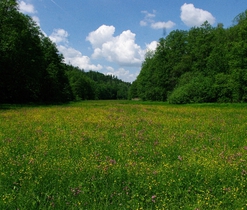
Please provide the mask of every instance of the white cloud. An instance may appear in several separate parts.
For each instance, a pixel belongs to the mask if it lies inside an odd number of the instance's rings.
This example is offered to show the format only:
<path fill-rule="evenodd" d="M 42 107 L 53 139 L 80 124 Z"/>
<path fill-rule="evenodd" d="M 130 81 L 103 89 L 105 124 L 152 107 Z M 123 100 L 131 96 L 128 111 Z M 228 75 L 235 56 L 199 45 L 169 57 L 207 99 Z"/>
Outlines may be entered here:
<path fill-rule="evenodd" d="M 146 51 L 155 51 L 157 47 L 158 43 L 157 41 L 152 41 L 151 43 L 147 44 L 146 45 L 146 49 L 147 47 Z"/>
<path fill-rule="evenodd" d="M 141 11 L 141 13 L 145 14 L 144 20 L 148 21 L 149 22 L 153 22 L 153 18 L 155 18 L 156 14 L 155 15 L 156 11 L 154 10 L 153 9 L 153 13 L 149 13 L 148 11 Z"/>
<path fill-rule="evenodd" d="M 83 56 L 81 52 L 73 48 L 60 45 L 56 47 L 58 48 L 58 50 L 62 53 L 65 59 L 65 63 L 73 65 L 85 70 L 89 70 L 98 71 L 102 69 L 103 68 L 100 64 L 96 65 L 91 64 L 90 59 L 88 56 Z"/>
<path fill-rule="evenodd" d="M 148 11 L 141 11 L 141 13 L 145 14 L 145 15 L 144 19 L 140 21 L 140 26 L 147 26 L 151 23 L 155 23 L 154 22 L 153 18 L 154 19 L 156 15 L 155 13 L 157 12 L 154 10 L 153 9 L 153 13 L 149 13 Z"/>
<path fill-rule="evenodd" d="M 114 75 L 118 77 L 120 79 L 124 81 L 131 82 L 133 82 L 137 77 L 140 71 L 141 67 L 128 67 L 132 70 L 128 70 L 124 68 L 122 68 L 122 67 L 115 70 L 113 67 L 109 66 L 108 66 L 103 67 L 107 70 L 107 75 Z M 146 53 L 149 51 L 153 52 L 155 51 L 158 44 L 158 43 L 159 42 L 155 41 L 150 42 L 152 43 L 146 44 L 146 49 L 142 51 Z M 136 73 L 131 73 L 134 72 Z"/>
<path fill-rule="evenodd" d="M 37 12 L 32 4 L 27 3 L 23 1 L 19 1 L 21 2 L 18 2 L 18 4 L 20 12 L 24 13 L 25 14 L 33 14 L 37 13 Z M 31 17 L 36 24 L 40 27 L 40 20 L 37 16 L 33 16 Z"/>
<path fill-rule="evenodd" d="M 162 21 L 155 22 L 154 19 L 156 16 L 155 12 L 157 11 L 153 10 L 153 13 L 150 13 L 146 11 L 142 11 L 141 13 L 145 14 L 145 15 L 144 19 L 140 21 L 140 26 L 146 26 L 151 25 L 149 26 L 153 29 L 161 29 L 165 28 L 169 29 L 175 26 L 176 24 L 173 22 L 169 20 L 170 21 L 164 22 L 160 22 Z"/>
<path fill-rule="evenodd" d="M 122 80 L 127 82 L 131 82 L 135 80 L 138 74 L 136 72 L 135 74 L 131 73 L 130 72 L 130 71 L 123 68 L 118 68 L 120 69 L 115 70 L 111 67 L 106 67 L 109 69 L 111 69 L 105 74 L 108 75 L 113 75 Z"/>
<path fill-rule="evenodd" d="M 68 41 L 67 37 L 69 36 L 68 32 L 63 29 L 54 29 L 52 33 L 49 37 L 51 40 L 57 44 L 62 42 L 63 43 L 67 44 L 68 42 Z"/>
<path fill-rule="evenodd" d="M 33 5 L 31 4 L 29 4 L 23 1 L 20 1 L 19 4 L 19 9 L 22 13 L 26 13 L 33 14 L 38 12 L 35 10 Z"/>
<path fill-rule="evenodd" d="M 164 28 L 169 29 L 175 26 L 175 23 L 171 21 L 167 21 L 169 22 L 159 22 L 153 23 L 151 24 L 151 28 L 156 29 L 163 29 Z"/>
<path fill-rule="evenodd" d="M 39 26 L 40 26 L 40 19 L 36 16 L 32 16 L 33 21 Z"/>
<path fill-rule="evenodd" d="M 143 26 L 147 26 L 148 24 L 146 21 L 142 20 L 141 22 L 140 20 L 140 25 Z"/>
<path fill-rule="evenodd" d="M 113 72 L 114 72 L 114 68 L 110 66 L 107 66 L 105 67 L 108 71 Z"/>
<path fill-rule="evenodd" d="M 104 43 L 113 39 L 113 35 L 115 31 L 115 27 L 113 26 L 101 25 L 98 29 L 94 31 L 89 33 L 89 34 L 86 38 L 86 40 L 90 42 L 95 50 L 96 47 L 97 48 L 101 48 Z"/>
<path fill-rule="evenodd" d="M 69 43 L 68 38 L 69 34 L 66 30 L 62 29 L 54 29 L 52 33 L 49 37 L 53 42 L 57 44 L 57 49 L 58 49 L 60 53 L 62 53 L 64 57 L 65 63 L 73 65 L 85 70 L 90 70 L 97 71 L 102 69 L 103 68 L 100 64 L 96 65 L 91 64 L 90 58 L 87 56 L 81 55 L 83 54 L 79 51 L 71 47 L 69 47 Z"/>
<path fill-rule="evenodd" d="M 124 31 L 118 36 L 113 37 L 115 30 L 115 26 L 107 26 L 103 25 L 96 30 L 92 32 L 88 35 L 87 39 L 92 45 L 94 49 L 94 52 L 92 56 L 95 59 L 102 57 L 108 61 L 117 63 L 121 66 L 140 66 L 144 58 L 145 52 L 135 42 L 135 34 L 130 31 L 131 30 Z"/>
<path fill-rule="evenodd" d="M 186 25 L 190 27 L 199 26 L 200 26 L 206 21 L 207 21 L 211 24 L 213 24 L 215 23 L 215 19 L 211 13 L 207 11 L 197 8 L 195 8 L 193 4 L 186 4 L 185 2 L 185 4 L 181 6 L 181 13 L 180 17 L 181 19 L 185 24 Z"/>
<path fill-rule="evenodd" d="M 120 68 L 116 69 L 111 66 L 103 66 L 99 64 L 95 64 L 91 63 L 90 57 L 84 55 L 79 51 L 69 46 L 70 45 L 68 39 L 69 35 L 67 31 L 63 29 L 55 29 L 49 37 L 51 40 L 57 44 L 57 48 L 59 52 L 63 54 L 65 63 L 73 65 L 85 70 L 90 70 L 104 72 L 105 74 L 116 75 L 120 80 L 131 82 L 135 80 L 139 72 L 147 50 L 155 50 L 157 45 L 157 40 L 145 45 L 147 46 L 143 49 L 135 43 L 135 37 L 136 35 L 129 30 L 123 31 L 119 36 L 114 36 L 115 28 L 114 26 L 109 26 L 103 25 L 96 30 L 90 33 L 89 34 L 86 39 L 90 42 L 94 50 L 94 51 L 91 57 L 95 59 L 102 58 L 108 61 L 120 65 Z M 128 66 L 128 69 L 123 68 L 123 66 Z"/>

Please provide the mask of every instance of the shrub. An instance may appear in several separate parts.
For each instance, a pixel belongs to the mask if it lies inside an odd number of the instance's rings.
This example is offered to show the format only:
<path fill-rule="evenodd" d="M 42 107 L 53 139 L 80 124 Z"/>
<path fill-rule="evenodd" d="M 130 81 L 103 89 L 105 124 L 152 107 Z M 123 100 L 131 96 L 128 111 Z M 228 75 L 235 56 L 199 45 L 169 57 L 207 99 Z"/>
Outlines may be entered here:
<path fill-rule="evenodd" d="M 176 104 L 194 103 L 211 102 L 213 101 L 212 89 L 212 85 L 213 83 L 211 78 L 203 76 L 202 74 L 194 74 L 191 72 L 187 72 L 189 73 L 186 73 L 181 77 L 177 88 L 174 89 L 174 90 L 168 98 L 169 103 Z"/>

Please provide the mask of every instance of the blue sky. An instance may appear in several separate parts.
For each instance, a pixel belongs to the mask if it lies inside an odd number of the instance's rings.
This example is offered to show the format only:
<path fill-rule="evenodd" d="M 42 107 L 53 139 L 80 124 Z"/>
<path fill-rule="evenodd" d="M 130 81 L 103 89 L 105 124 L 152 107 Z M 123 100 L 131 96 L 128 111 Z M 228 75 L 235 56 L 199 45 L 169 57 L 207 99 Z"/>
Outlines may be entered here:
<path fill-rule="evenodd" d="M 207 20 L 215 27 L 218 23 L 223 23 L 226 28 L 231 26 L 233 18 L 247 9 L 247 4 L 246 0 L 192 0 L 188 1 L 182 0 L 19 0 L 19 10 L 24 13 L 30 15 L 40 27 L 44 34 L 49 37 L 56 44 L 59 51 L 64 55 L 65 61 L 86 71 L 91 70 L 100 72 L 106 74 L 112 74 L 125 81 L 131 82 L 135 80 L 140 71 L 147 50 L 155 50 L 158 40 L 163 36 L 163 28 L 166 28 L 166 35 L 173 30 L 188 30 L 194 26 L 200 26 L 203 22 Z"/>

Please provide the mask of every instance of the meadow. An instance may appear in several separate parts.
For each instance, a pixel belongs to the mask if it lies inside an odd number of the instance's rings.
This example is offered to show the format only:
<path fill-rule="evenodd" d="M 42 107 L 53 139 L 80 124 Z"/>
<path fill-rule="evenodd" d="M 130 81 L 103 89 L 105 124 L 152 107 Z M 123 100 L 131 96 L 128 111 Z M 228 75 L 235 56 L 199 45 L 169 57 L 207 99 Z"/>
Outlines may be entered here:
<path fill-rule="evenodd" d="M 162 103 L 157 103 L 122 101 L 86 101 L 57 106 L 0 106 L 0 209 L 98 209 L 190 209 L 197 210 L 210 209 L 247 209 L 247 104 L 213 104 L 173 105 Z"/>

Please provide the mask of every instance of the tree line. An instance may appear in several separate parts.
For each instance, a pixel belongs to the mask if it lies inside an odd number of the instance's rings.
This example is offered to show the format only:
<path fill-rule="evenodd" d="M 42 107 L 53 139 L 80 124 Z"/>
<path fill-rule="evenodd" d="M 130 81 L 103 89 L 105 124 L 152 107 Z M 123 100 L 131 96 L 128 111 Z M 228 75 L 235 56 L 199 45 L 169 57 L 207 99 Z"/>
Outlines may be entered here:
<path fill-rule="evenodd" d="M 124 82 L 116 77 L 92 71 L 86 72 L 82 69 L 64 63 L 63 55 L 59 53 L 55 44 L 47 37 L 46 38 L 32 18 L 19 12 L 18 5 L 16 0 L 1 0 L 0 3 L 0 103 L 27 103 L 31 102 L 38 103 L 62 103 L 74 100 L 101 99 L 127 99 L 130 83 Z"/>
<path fill-rule="evenodd" d="M 141 71 L 137 78 L 132 84 L 129 95 L 133 98 L 140 98 L 144 100 L 163 101 L 167 101 L 178 104 L 185 103 L 218 102 L 247 102 L 247 10 L 234 18 L 232 27 L 224 28 L 222 23 L 213 28 L 207 21 L 199 27 L 193 27 L 188 30 L 174 30 L 166 37 L 160 39 L 156 50 L 147 52 L 145 59 L 142 65 Z"/>

